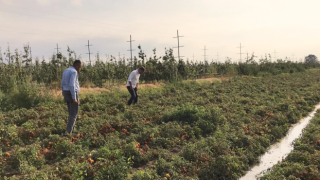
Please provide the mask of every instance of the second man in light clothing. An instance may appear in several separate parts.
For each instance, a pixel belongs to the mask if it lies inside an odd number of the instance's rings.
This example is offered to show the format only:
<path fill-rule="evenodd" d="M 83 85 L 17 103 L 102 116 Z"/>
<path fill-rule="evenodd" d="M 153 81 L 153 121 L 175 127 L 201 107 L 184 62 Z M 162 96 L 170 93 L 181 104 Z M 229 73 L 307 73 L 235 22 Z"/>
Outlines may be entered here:
<path fill-rule="evenodd" d="M 129 76 L 127 84 L 127 88 L 129 92 L 131 95 L 131 97 L 128 102 L 128 105 L 131 105 L 133 102 L 134 104 L 138 102 L 138 95 L 137 90 L 138 92 L 138 86 L 140 74 L 143 74 L 145 70 L 144 67 L 140 67 L 140 68 L 131 72 Z"/>

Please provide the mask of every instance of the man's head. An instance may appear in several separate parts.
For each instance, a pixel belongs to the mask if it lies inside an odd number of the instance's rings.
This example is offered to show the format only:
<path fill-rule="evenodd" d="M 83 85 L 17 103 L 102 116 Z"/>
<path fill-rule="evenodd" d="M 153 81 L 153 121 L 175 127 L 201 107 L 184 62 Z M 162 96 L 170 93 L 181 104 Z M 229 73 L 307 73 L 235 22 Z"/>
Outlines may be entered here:
<path fill-rule="evenodd" d="M 143 74 L 145 70 L 145 68 L 144 67 L 140 67 L 138 70 L 139 74 Z"/>
<path fill-rule="evenodd" d="M 79 72 L 82 67 L 82 64 L 80 60 L 75 60 L 73 64 L 73 67 Z"/>

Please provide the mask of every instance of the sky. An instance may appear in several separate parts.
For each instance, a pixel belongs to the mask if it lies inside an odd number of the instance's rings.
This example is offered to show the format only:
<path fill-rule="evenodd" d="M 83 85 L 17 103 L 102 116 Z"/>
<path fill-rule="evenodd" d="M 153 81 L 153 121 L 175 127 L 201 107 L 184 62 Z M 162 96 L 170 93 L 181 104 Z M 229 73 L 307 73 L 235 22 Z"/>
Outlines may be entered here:
<path fill-rule="evenodd" d="M 266 1 L 256 0 L 126 0 L 0 0 L 0 46 L 3 55 L 9 43 L 12 53 L 16 47 L 19 51 L 23 51 L 23 45 L 29 43 L 32 49 L 32 56 L 47 59 L 55 53 L 57 44 L 63 54 L 67 57 L 67 45 L 76 52 L 82 60 L 88 60 L 88 41 L 90 39 L 92 58 L 99 52 L 101 60 L 106 60 L 108 55 L 130 58 L 130 34 L 134 41 L 132 42 L 133 56 L 138 56 L 138 45 L 141 45 L 143 51 L 149 58 L 153 53 L 152 49 L 156 48 L 158 56 L 163 56 L 166 49 L 178 46 L 177 35 L 178 29 L 180 38 L 180 55 L 185 60 L 203 61 L 204 59 L 223 62 L 229 57 L 234 62 L 240 62 L 240 42 L 242 47 L 242 61 L 253 53 L 258 59 L 267 54 L 271 55 L 273 60 L 286 57 L 297 62 L 310 54 L 319 55 L 318 49 L 320 45 L 320 23 L 318 23 L 320 0 L 270 0 Z M 174 55 L 178 56 L 177 48 L 174 48 Z M 207 56 L 203 56 L 205 47 Z"/>

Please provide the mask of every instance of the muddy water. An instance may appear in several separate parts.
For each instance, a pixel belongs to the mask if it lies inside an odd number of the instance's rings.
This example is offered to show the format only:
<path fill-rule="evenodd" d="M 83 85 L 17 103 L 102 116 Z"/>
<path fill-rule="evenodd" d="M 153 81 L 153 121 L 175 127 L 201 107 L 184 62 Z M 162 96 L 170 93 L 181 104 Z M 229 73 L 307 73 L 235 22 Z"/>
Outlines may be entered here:
<path fill-rule="evenodd" d="M 249 171 L 247 173 L 244 177 L 240 178 L 240 180 L 253 180 L 258 179 L 262 176 L 262 172 L 267 170 L 276 164 L 280 161 L 282 161 L 293 149 L 293 144 L 294 140 L 300 137 L 302 133 L 302 130 L 307 126 L 310 121 L 314 116 L 316 112 L 320 107 L 320 103 L 316 105 L 314 110 L 306 117 L 302 119 L 297 123 L 291 127 L 287 135 L 279 142 L 271 146 L 269 150 L 263 155 L 260 158 L 260 164 L 255 166 Z"/>

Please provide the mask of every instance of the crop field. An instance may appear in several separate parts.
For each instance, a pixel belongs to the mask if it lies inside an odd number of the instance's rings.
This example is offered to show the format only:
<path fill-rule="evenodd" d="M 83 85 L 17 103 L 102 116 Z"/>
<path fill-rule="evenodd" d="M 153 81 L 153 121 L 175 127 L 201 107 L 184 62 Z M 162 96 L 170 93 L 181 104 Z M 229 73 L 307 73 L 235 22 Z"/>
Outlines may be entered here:
<path fill-rule="evenodd" d="M 72 137 L 64 135 L 68 115 L 67 108 L 61 98 L 47 100 L 41 99 L 37 106 L 28 109 L 22 108 L 0 112 L 0 140 L 1 144 L 0 157 L 0 171 L 1 179 L 117 179 L 149 180 L 156 179 L 237 179 L 244 175 L 252 165 L 258 163 L 258 157 L 272 144 L 276 142 L 285 135 L 291 124 L 295 123 L 313 109 L 314 105 L 320 101 L 320 70 L 312 69 L 304 72 L 262 77 L 236 77 L 211 82 L 201 81 L 182 81 L 163 85 L 157 88 L 144 88 L 139 91 L 139 103 L 132 106 L 125 106 L 130 94 L 126 91 L 121 89 L 107 92 L 80 94 L 80 111 Z M 304 152 L 295 151 L 284 164 L 289 166 L 287 172 L 294 171 L 292 167 L 297 167 L 298 174 L 305 171 L 309 172 L 317 167 L 311 159 L 319 146 L 315 141 L 317 136 L 305 136 L 313 140 L 298 141 L 296 147 Z M 302 161 L 309 164 L 303 166 Z M 285 166 L 281 164 L 279 168 Z M 307 130 L 311 133 L 312 129 Z"/>
<path fill-rule="evenodd" d="M 287 180 L 320 180 L 320 119 L 320 111 L 318 111 L 315 117 L 311 121 L 308 127 L 304 131 L 302 137 L 296 140 L 294 145 L 294 149 L 287 157 L 283 162 L 279 163 L 273 167 L 271 171 L 266 173 L 261 179 L 264 180 L 289 179 Z"/>

